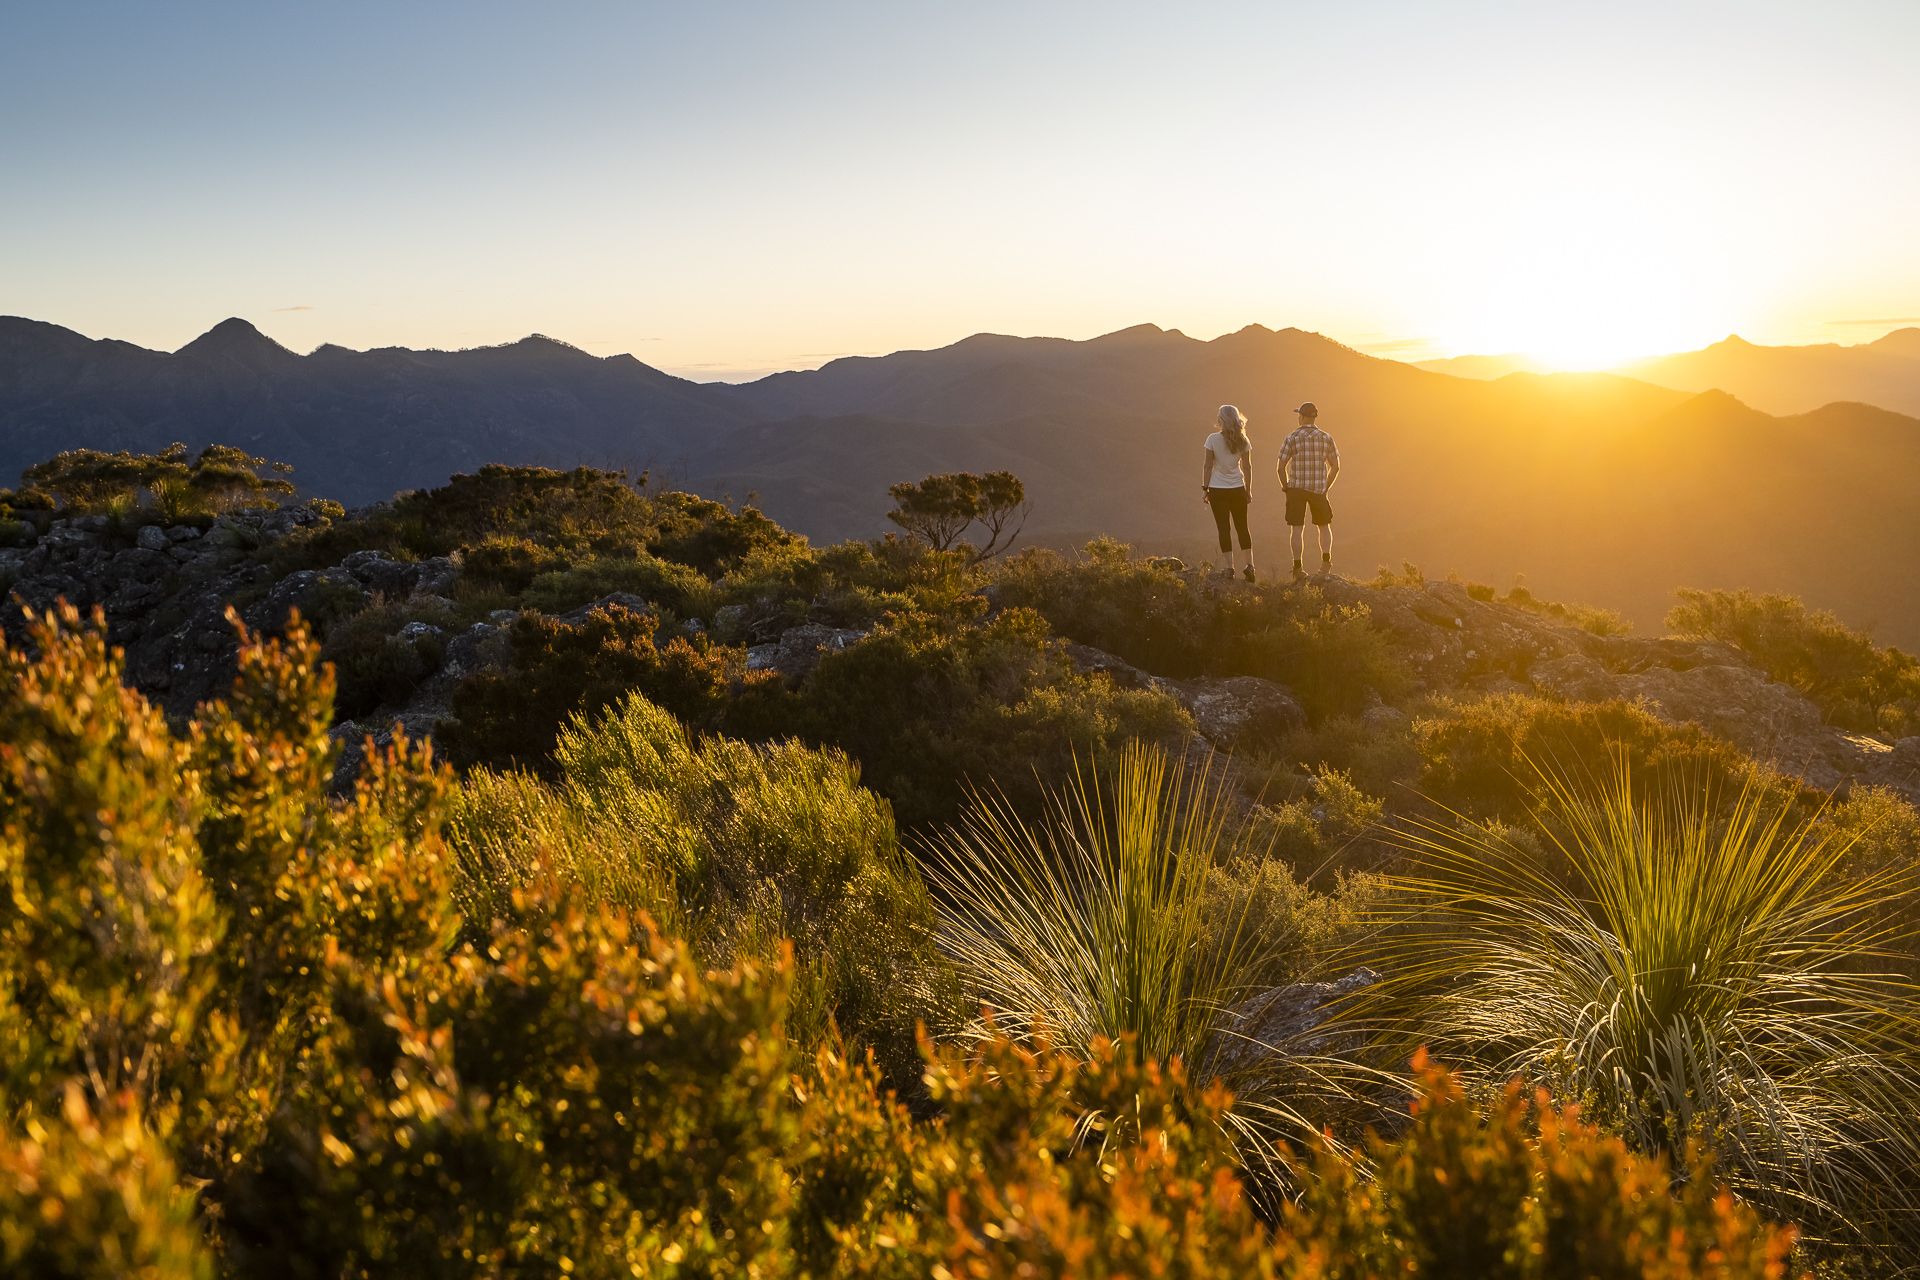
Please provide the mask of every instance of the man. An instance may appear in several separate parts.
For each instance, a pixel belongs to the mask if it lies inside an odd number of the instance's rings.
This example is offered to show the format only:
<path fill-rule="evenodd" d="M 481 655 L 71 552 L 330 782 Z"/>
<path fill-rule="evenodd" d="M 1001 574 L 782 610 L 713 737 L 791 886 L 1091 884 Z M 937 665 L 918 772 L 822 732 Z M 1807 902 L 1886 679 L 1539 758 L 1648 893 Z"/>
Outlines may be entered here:
<path fill-rule="evenodd" d="M 1311 508 L 1321 553 L 1321 573 L 1332 571 L 1332 510 L 1326 495 L 1340 472 L 1340 457 L 1333 438 L 1317 426 L 1318 409 L 1313 402 L 1305 402 L 1296 409 L 1299 427 L 1284 440 L 1278 460 L 1279 477 L 1286 496 L 1285 520 L 1289 526 L 1295 578 L 1303 577 L 1304 519 Z"/>

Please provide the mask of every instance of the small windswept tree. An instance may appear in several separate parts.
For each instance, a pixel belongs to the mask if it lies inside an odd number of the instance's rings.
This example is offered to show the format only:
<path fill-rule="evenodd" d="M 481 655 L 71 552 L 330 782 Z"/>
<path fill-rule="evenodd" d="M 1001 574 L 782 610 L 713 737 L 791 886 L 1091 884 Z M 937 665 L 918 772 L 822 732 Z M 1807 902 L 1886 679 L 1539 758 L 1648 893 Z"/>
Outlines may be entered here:
<path fill-rule="evenodd" d="M 888 519 L 936 551 L 953 549 L 976 522 L 988 534 L 984 544 L 971 550 L 975 562 L 983 561 L 1009 548 L 1023 527 L 1030 508 L 1021 479 L 1012 472 L 1003 470 L 981 475 L 965 472 L 930 475 L 919 481 L 895 483 L 888 491 L 896 504 Z"/>

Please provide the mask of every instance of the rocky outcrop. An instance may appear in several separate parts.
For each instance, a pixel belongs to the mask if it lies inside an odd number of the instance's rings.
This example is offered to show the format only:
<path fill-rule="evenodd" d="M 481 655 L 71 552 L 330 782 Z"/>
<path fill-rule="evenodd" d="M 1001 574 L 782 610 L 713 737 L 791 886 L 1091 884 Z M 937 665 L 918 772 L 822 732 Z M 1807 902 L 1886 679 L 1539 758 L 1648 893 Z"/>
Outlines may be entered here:
<path fill-rule="evenodd" d="M 845 650 L 867 634 L 864 630 L 837 628 L 817 623 L 804 623 L 788 629 L 772 642 L 752 646 L 746 652 L 746 668 L 750 671 L 774 671 L 793 683 L 801 680 L 811 673 L 825 654 Z"/>
<path fill-rule="evenodd" d="M 1800 692 L 1770 679 L 1737 650 L 1717 642 L 1595 634 L 1564 621 L 1506 603 L 1475 599 L 1462 584 L 1447 581 L 1372 587 L 1329 576 L 1314 583 L 1331 604 L 1364 606 L 1414 673 L 1422 692 L 1479 693 L 1523 692 L 1583 701 L 1618 699 L 1639 703 L 1664 720 L 1697 724 L 1755 757 L 1824 790 L 1859 782 L 1886 785 L 1920 798 L 1920 747 L 1893 746 L 1840 730 L 1824 722 L 1818 708 Z"/>
<path fill-rule="evenodd" d="M 186 716 L 200 702 L 224 690 L 232 676 L 236 634 L 225 616 L 229 605 L 239 608 L 248 624 L 271 629 L 304 589 L 318 589 L 311 581 L 278 593 L 274 574 L 254 553 L 296 529 L 326 518 L 308 506 L 293 506 L 269 511 L 237 513 L 209 522 L 128 527 L 102 516 L 56 520 L 30 545 L 0 551 L 0 585 L 8 588 L 11 604 L 0 615 L 0 623 L 11 640 L 20 635 L 20 606 L 45 611 L 63 598 L 85 612 L 98 608 L 106 619 L 111 640 L 126 650 L 129 679 L 173 715 Z"/>
<path fill-rule="evenodd" d="M 1147 673 L 1106 652 L 1069 641 L 1062 649 L 1082 672 L 1103 674 L 1122 688 L 1155 689 L 1175 699 L 1193 718 L 1197 730 L 1210 744 L 1230 750 L 1272 741 L 1307 724 L 1304 709 L 1288 689 L 1274 682 L 1251 676 L 1202 677 L 1176 680 Z"/>
<path fill-rule="evenodd" d="M 343 617 L 376 600 L 429 600 L 451 590 L 459 569 L 449 557 L 402 563 L 377 550 L 354 552 L 332 567 L 277 576 L 262 553 L 294 531 L 328 518 L 312 507 L 297 505 L 265 511 L 234 513 L 209 522 L 125 526 L 100 515 L 55 521 L 29 545 L 0 550 L 0 582 L 12 600 L 0 618 L 9 639 L 19 639 L 23 607 L 44 611 L 63 598 L 85 612 L 98 608 L 106 620 L 110 639 L 125 650 L 129 680 L 175 718 L 185 718 L 202 702 L 222 694 L 231 682 L 238 637 L 227 615 L 231 607 L 249 629 L 271 634 L 283 629 L 293 610 L 316 620 Z"/>
<path fill-rule="evenodd" d="M 400 706 L 384 708 L 354 720 L 343 720 L 334 726 L 330 734 L 341 750 L 332 785 L 336 792 L 345 792 L 363 765 L 369 740 L 376 751 L 390 746 L 399 732 L 414 740 L 427 738 L 451 712 L 454 691 L 465 677 L 476 672 L 506 666 L 512 653 L 508 628 L 514 615 L 508 610 L 503 615 L 473 624 L 448 638 L 443 629 L 424 622 L 409 622 L 397 634 L 403 638 L 441 646 L 439 664 Z"/>

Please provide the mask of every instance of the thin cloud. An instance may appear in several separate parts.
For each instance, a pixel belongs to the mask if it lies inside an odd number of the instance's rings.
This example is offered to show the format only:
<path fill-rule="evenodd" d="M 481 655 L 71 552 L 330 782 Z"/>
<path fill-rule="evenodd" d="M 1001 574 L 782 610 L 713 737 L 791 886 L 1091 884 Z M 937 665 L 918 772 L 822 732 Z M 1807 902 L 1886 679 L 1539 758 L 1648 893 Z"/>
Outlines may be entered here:
<path fill-rule="evenodd" d="M 273 308 L 272 310 L 277 313 L 292 312 L 301 312 L 312 311 L 316 309 L 312 304 L 299 304 L 297 305 Z"/>
<path fill-rule="evenodd" d="M 1430 340 L 1422 338 L 1410 338 L 1357 344 L 1360 350 L 1371 352 L 1389 352 L 1418 350 L 1423 351 L 1431 349 L 1432 344 Z"/>
<path fill-rule="evenodd" d="M 1871 319 L 1860 319 L 1828 321 L 1829 327 L 1860 327 L 1913 325 L 1920 324 L 1920 316 L 1907 316 Z"/>

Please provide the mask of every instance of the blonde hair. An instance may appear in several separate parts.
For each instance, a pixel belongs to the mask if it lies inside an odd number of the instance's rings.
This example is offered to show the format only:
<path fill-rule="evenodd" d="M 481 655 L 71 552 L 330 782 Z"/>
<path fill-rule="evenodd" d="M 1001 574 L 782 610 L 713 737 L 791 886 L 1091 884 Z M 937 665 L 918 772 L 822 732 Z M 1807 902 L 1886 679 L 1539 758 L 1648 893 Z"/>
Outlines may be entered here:
<path fill-rule="evenodd" d="M 1220 407 L 1217 414 L 1217 425 L 1231 453 L 1238 455 L 1245 453 L 1250 449 L 1250 441 L 1246 431 L 1248 419 L 1236 406 L 1228 404 Z"/>

